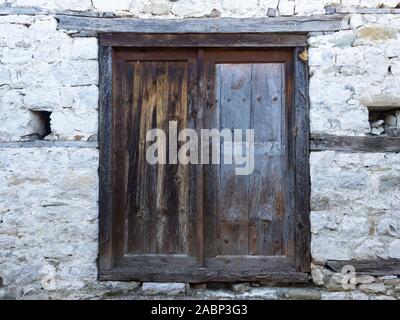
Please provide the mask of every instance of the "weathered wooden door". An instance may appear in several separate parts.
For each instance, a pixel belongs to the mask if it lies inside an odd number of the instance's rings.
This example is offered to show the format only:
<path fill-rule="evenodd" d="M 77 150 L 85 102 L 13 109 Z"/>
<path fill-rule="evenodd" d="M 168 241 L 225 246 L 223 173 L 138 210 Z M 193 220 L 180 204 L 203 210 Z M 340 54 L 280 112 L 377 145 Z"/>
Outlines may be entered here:
<path fill-rule="evenodd" d="M 295 61 L 293 49 L 234 50 L 214 49 L 120 49 L 113 50 L 112 79 L 112 110 L 110 176 L 112 206 L 111 235 L 112 247 L 101 255 L 101 279 L 131 279 L 147 281 L 181 281 L 194 282 L 275 279 L 286 280 L 306 279 L 301 272 L 308 271 L 306 250 L 299 259 L 299 246 L 295 242 L 300 220 L 297 216 L 295 188 L 296 180 L 295 154 L 296 150 Z M 170 150 L 170 144 L 164 151 L 167 164 L 151 164 L 146 159 L 146 153 L 152 142 L 145 140 L 150 129 L 163 129 L 168 143 L 174 136 L 169 125 L 170 121 L 176 121 L 178 134 L 182 129 L 192 128 L 201 136 L 201 129 L 240 130 L 252 129 L 254 133 L 254 166 L 249 174 L 236 175 L 237 164 L 225 164 L 223 159 L 227 150 L 224 143 L 219 144 L 220 164 L 183 164 L 178 161 L 177 150 Z M 298 237 L 301 247 L 304 239 Z M 179 142 L 178 149 L 185 143 Z"/>

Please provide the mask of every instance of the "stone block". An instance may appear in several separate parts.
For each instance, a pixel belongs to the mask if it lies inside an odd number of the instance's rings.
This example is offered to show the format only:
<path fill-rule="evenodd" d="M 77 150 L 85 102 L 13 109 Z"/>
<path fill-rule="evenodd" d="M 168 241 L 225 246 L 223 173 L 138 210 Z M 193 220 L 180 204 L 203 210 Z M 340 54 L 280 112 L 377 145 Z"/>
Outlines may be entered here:
<path fill-rule="evenodd" d="M 142 294 L 145 295 L 176 295 L 185 294 L 186 290 L 186 284 L 184 283 L 164 283 L 148 282 L 144 282 L 142 285 Z"/>

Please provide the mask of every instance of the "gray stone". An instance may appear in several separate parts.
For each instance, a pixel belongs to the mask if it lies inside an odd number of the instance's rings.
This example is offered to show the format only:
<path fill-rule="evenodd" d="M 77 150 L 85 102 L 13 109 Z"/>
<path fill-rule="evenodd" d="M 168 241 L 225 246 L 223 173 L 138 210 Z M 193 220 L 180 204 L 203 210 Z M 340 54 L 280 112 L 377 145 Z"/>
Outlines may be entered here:
<path fill-rule="evenodd" d="M 389 191 L 395 191 L 395 190 L 400 188 L 400 177 L 398 176 L 383 176 L 382 178 L 381 176 L 380 182 L 379 191 L 383 193 L 385 193 Z"/>
<path fill-rule="evenodd" d="M 320 291 L 311 289 L 304 289 L 301 288 L 297 289 L 291 289 L 286 293 L 286 297 L 287 299 L 296 300 L 319 300 L 321 299 L 321 295 Z"/>
<path fill-rule="evenodd" d="M 185 294 L 186 290 L 186 284 L 184 283 L 162 283 L 148 282 L 144 282 L 142 285 L 142 294 L 147 295 L 178 295 Z"/>
<path fill-rule="evenodd" d="M 150 4 L 144 7 L 144 12 L 153 14 L 154 15 L 158 16 L 167 15 L 169 14 L 171 9 L 169 5 L 168 4 L 152 2 Z"/>
<path fill-rule="evenodd" d="M 377 294 L 386 292 L 386 286 L 382 283 L 373 283 L 369 284 L 363 284 L 359 286 L 359 289 L 364 292 L 367 293 Z"/>
<path fill-rule="evenodd" d="M 375 278 L 373 276 L 365 275 L 361 275 L 357 276 L 356 274 L 356 284 L 370 284 L 374 282 L 375 282 Z"/>
<path fill-rule="evenodd" d="M 391 258 L 396 259 L 400 259 L 400 239 L 397 239 L 390 243 L 389 248 L 388 257 Z"/>
<path fill-rule="evenodd" d="M 336 13 L 336 9 L 335 6 L 331 5 L 328 5 L 324 7 L 325 11 L 325 12 L 327 15 L 331 15 Z"/>
<path fill-rule="evenodd" d="M 234 291 L 236 293 L 243 293 L 251 290 L 251 287 L 249 283 L 235 283 L 237 284 L 232 284 L 231 287 L 232 291 Z"/>
<path fill-rule="evenodd" d="M 278 299 L 278 295 L 276 290 L 271 288 L 267 288 L 261 287 L 259 288 L 254 288 L 242 294 L 237 295 L 238 300 L 239 299 L 255 299 L 260 300 L 258 299 L 265 300 L 274 300 Z"/>
<path fill-rule="evenodd" d="M 349 293 L 345 292 L 322 292 L 321 295 L 321 300 L 345 300 L 349 299 L 350 295 Z"/>
<path fill-rule="evenodd" d="M 312 267 L 311 271 L 311 275 L 314 283 L 319 286 L 324 285 L 324 275 L 323 268 L 321 267 Z"/>
<path fill-rule="evenodd" d="M 277 13 L 277 10 L 273 8 L 268 8 L 267 12 L 267 16 L 272 17 L 276 17 Z"/>

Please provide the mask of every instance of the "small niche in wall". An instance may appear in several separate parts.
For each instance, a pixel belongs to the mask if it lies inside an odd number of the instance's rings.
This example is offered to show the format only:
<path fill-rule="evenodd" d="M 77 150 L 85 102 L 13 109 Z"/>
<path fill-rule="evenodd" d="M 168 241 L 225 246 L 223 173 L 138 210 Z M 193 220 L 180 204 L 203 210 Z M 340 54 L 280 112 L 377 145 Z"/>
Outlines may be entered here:
<path fill-rule="evenodd" d="M 27 129 L 29 133 L 21 137 L 23 141 L 43 140 L 47 135 L 51 134 L 51 111 L 43 111 L 29 110 L 31 118 L 27 126 Z"/>
<path fill-rule="evenodd" d="M 385 110 L 384 108 L 374 109 L 369 109 L 369 120 L 371 127 L 370 134 L 376 136 L 400 137 L 400 108 L 397 109 L 389 108 Z"/>

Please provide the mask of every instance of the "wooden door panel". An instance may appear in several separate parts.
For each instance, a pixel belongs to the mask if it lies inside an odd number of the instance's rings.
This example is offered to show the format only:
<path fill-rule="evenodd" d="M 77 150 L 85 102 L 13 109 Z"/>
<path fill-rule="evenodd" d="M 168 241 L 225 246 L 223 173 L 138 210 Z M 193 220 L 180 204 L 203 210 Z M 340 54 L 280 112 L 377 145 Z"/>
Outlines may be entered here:
<path fill-rule="evenodd" d="M 243 139 L 245 139 L 245 129 L 254 129 L 255 143 L 255 165 L 254 172 L 247 176 L 238 176 L 235 172 L 235 165 L 223 164 L 224 148 L 221 144 L 221 165 L 208 168 L 208 176 L 218 180 L 218 196 L 206 196 L 207 199 L 216 201 L 217 207 L 207 203 L 206 210 L 212 210 L 204 215 L 214 222 L 210 225 L 217 229 L 216 232 L 209 232 L 205 241 L 207 249 L 209 244 L 212 248 L 206 250 L 208 258 L 214 256 L 218 257 L 225 256 L 242 255 L 269 256 L 282 255 L 286 252 L 283 239 L 285 234 L 284 217 L 290 213 L 285 210 L 285 192 L 286 184 L 284 171 L 286 166 L 285 143 L 286 139 L 285 110 L 285 65 L 281 63 L 263 63 L 215 63 L 215 117 L 219 129 L 243 129 Z M 215 243 L 220 244 L 215 249 Z"/>
<path fill-rule="evenodd" d="M 115 63 L 115 86 L 114 131 L 115 135 L 114 144 L 114 167 L 116 186 L 114 190 L 114 210 L 118 211 L 124 226 L 124 237 L 123 260 L 130 255 L 142 256 L 147 255 L 191 255 L 195 246 L 188 241 L 196 241 L 188 233 L 195 228 L 189 224 L 194 223 L 191 217 L 193 213 L 189 204 L 190 180 L 189 166 L 177 163 L 167 164 L 150 164 L 146 159 L 147 148 L 155 142 L 146 141 L 146 134 L 151 129 L 164 129 L 168 137 L 169 121 L 177 121 L 178 131 L 188 127 L 189 87 L 196 76 L 188 73 L 194 71 L 193 62 L 187 61 L 119 61 Z"/>

